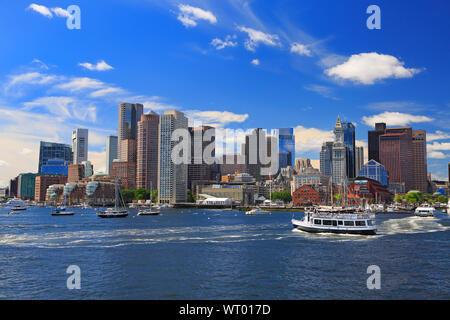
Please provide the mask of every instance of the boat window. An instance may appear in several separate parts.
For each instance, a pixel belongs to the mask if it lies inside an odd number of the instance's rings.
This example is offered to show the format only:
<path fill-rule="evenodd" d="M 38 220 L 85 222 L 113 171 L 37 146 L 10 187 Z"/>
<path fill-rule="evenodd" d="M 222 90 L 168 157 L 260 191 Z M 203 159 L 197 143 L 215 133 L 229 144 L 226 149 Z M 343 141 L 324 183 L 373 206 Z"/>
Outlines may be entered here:
<path fill-rule="evenodd" d="M 367 225 L 369 226 L 373 226 L 374 225 L 374 221 L 372 220 L 367 220 Z"/>
<path fill-rule="evenodd" d="M 344 221 L 344 225 L 347 226 L 354 226 L 354 222 L 352 221 Z"/>
<path fill-rule="evenodd" d="M 323 220 L 323 225 L 332 225 L 332 221 L 330 220 Z"/>
<path fill-rule="evenodd" d="M 335 220 L 332 221 L 333 226 L 337 226 L 337 221 Z"/>
<path fill-rule="evenodd" d="M 339 220 L 338 223 L 338 225 L 343 225 L 343 221 L 341 220 Z"/>
<path fill-rule="evenodd" d="M 356 226 L 365 226 L 366 225 L 365 221 L 355 221 Z"/>
<path fill-rule="evenodd" d="M 314 219 L 314 224 L 318 224 L 319 226 L 321 224 L 321 220 L 319 219 Z"/>

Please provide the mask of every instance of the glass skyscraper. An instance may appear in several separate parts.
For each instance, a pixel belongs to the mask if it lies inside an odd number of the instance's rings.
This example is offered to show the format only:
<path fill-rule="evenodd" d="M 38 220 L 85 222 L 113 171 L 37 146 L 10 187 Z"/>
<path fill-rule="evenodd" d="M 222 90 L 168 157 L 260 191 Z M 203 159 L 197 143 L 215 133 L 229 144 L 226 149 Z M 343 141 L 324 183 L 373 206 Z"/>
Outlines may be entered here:
<path fill-rule="evenodd" d="M 355 126 L 350 122 L 342 122 L 342 126 L 344 133 L 344 144 L 347 149 L 346 162 L 347 177 L 350 178 L 354 178 L 355 176 Z"/>
<path fill-rule="evenodd" d="M 279 169 L 288 167 L 289 166 L 294 167 L 295 161 L 295 138 L 293 128 L 281 128 L 273 130 L 272 135 L 278 139 L 279 149 L 278 147 L 279 155 Z"/>
<path fill-rule="evenodd" d="M 70 164 L 73 162 L 73 156 L 72 147 L 69 145 L 57 143 L 48 142 L 40 141 L 39 163 L 38 168 L 38 173 L 42 173 L 42 166 L 47 164 L 48 160 L 58 159 L 65 161 Z"/>
<path fill-rule="evenodd" d="M 359 176 L 360 176 L 372 179 L 377 181 L 381 184 L 385 186 L 389 185 L 388 184 L 388 173 L 385 169 L 383 165 L 379 163 L 374 160 L 370 160 L 370 161 L 363 165 L 361 170 L 359 172 Z"/>

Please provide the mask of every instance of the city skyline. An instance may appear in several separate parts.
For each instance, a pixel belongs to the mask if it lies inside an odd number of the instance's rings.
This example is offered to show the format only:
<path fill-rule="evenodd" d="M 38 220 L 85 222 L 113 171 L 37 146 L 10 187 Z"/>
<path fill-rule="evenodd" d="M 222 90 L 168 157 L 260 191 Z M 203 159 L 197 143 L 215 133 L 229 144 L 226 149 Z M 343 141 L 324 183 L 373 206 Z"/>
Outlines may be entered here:
<path fill-rule="evenodd" d="M 1 64 L 0 123 L 0 186 L 6 186 L 10 179 L 24 172 L 36 172 L 40 141 L 70 144 L 72 129 L 85 128 L 89 130 L 89 160 L 93 163 L 95 171 L 105 171 L 106 136 L 117 135 L 117 104 L 126 102 L 143 104 L 145 113 L 151 110 L 161 114 L 166 110 L 174 109 L 184 112 L 191 125 L 211 125 L 230 128 L 294 128 L 296 144 L 296 158 L 309 158 L 318 161 L 322 142 L 333 140 L 332 128 L 338 114 L 343 121 L 355 123 L 357 146 L 363 146 L 367 154 L 367 133 L 375 122 L 386 122 L 388 127 L 409 126 L 427 131 L 428 171 L 441 180 L 446 178 L 450 146 L 450 136 L 448 123 L 450 102 L 445 85 L 449 61 L 446 57 L 448 32 L 443 21 L 433 21 L 433 13 L 443 9 L 445 2 L 437 2 L 432 9 L 412 1 L 406 8 L 383 1 L 379 3 L 383 15 L 382 30 L 368 30 L 365 26 L 365 6 L 348 0 L 347 5 L 329 4 L 318 11 L 305 4 L 281 18 L 270 5 L 259 2 L 244 3 L 192 1 L 172 3 L 150 1 L 140 4 L 121 1 L 108 5 L 110 17 L 102 18 L 101 5 L 94 6 L 87 1 L 79 1 L 83 22 L 80 30 L 68 30 L 64 22 L 55 15 L 50 18 L 32 9 L 28 0 L 7 4 L 0 17 L 9 32 L 1 43 Z M 345 81 L 340 71 L 357 60 L 363 65 L 369 61 L 380 64 L 379 57 L 385 57 L 406 74 L 368 75 L 362 69 Z M 141 31 L 114 21 L 131 14 L 137 20 L 148 20 Z M 210 13 L 210 20 L 184 14 L 181 5 L 190 5 Z M 419 10 L 423 19 L 405 28 L 402 22 Z M 139 49 L 114 52 L 109 43 L 114 43 L 114 47 L 132 48 L 134 43 L 139 43 Z M 322 25 L 331 15 L 339 21 L 338 26 Z M 51 8 L 62 4 L 54 1 L 44 1 L 37 4 Z M 158 28 L 166 28 L 170 36 L 163 40 L 158 35 Z M 59 45 L 49 52 L 47 42 L 58 41 Z M 414 51 L 417 43 L 431 50 Z M 438 32 L 433 41 L 427 39 L 427 35 Z M 434 30 L 427 24 L 432 20 Z M 400 35 L 391 30 L 402 30 Z"/>

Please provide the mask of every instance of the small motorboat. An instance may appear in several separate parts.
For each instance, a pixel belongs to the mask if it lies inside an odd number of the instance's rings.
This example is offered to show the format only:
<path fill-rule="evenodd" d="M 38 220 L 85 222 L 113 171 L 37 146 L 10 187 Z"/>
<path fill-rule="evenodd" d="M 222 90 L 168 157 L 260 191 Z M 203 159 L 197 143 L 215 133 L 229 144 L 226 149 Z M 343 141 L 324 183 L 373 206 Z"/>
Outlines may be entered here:
<path fill-rule="evenodd" d="M 435 212 L 435 209 L 432 207 L 428 205 L 421 205 L 415 209 L 414 215 L 416 216 L 423 217 L 433 217 Z"/>
<path fill-rule="evenodd" d="M 73 216 L 75 213 L 72 211 L 66 211 L 65 209 L 61 211 L 62 210 L 57 209 L 51 212 L 52 217 L 53 216 Z"/>
<path fill-rule="evenodd" d="M 101 218 L 124 218 L 128 216 L 128 211 L 125 209 L 108 208 L 104 211 L 97 212 L 97 216 Z"/>
<path fill-rule="evenodd" d="M 150 208 L 149 209 L 145 209 L 139 210 L 137 215 L 140 216 L 155 216 L 160 214 L 160 211 L 156 209 Z"/>
<path fill-rule="evenodd" d="M 267 215 L 272 213 L 269 211 L 263 210 L 258 207 L 257 207 L 250 210 L 245 213 L 247 215 Z"/>

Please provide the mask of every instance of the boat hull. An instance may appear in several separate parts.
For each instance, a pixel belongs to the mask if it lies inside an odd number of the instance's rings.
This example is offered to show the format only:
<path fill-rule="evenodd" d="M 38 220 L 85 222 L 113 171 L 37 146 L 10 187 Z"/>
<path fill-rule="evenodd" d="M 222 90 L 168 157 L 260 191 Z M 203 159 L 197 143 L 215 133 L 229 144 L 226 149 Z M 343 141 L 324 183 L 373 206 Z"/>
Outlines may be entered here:
<path fill-rule="evenodd" d="M 141 216 L 155 216 L 160 214 L 159 210 L 158 212 L 153 212 L 149 213 L 145 212 L 140 212 L 136 215 Z"/>
<path fill-rule="evenodd" d="M 64 212 L 60 213 L 51 213 L 51 216 L 73 216 L 74 214 L 74 212 Z"/>
<path fill-rule="evenodd" d="M 127 211 L 126 213 L 119 213 L 115 214 L 107 213 L 97 213 L 97 216 L 101 218 L 124 218 L 128 216 L 128 215 Z"/>
<path fill-rule="evenodd" d="M 346 234 L 350 234 L 369 235 L 376 235 L 376 229 L 366 230 L 353 230 L 333 229 L 323 229 L 304 226 L 298 225 L 293 224 L 293 227 L 297 229 L 305 232 L 314 233 L 325 233 Z"/>

